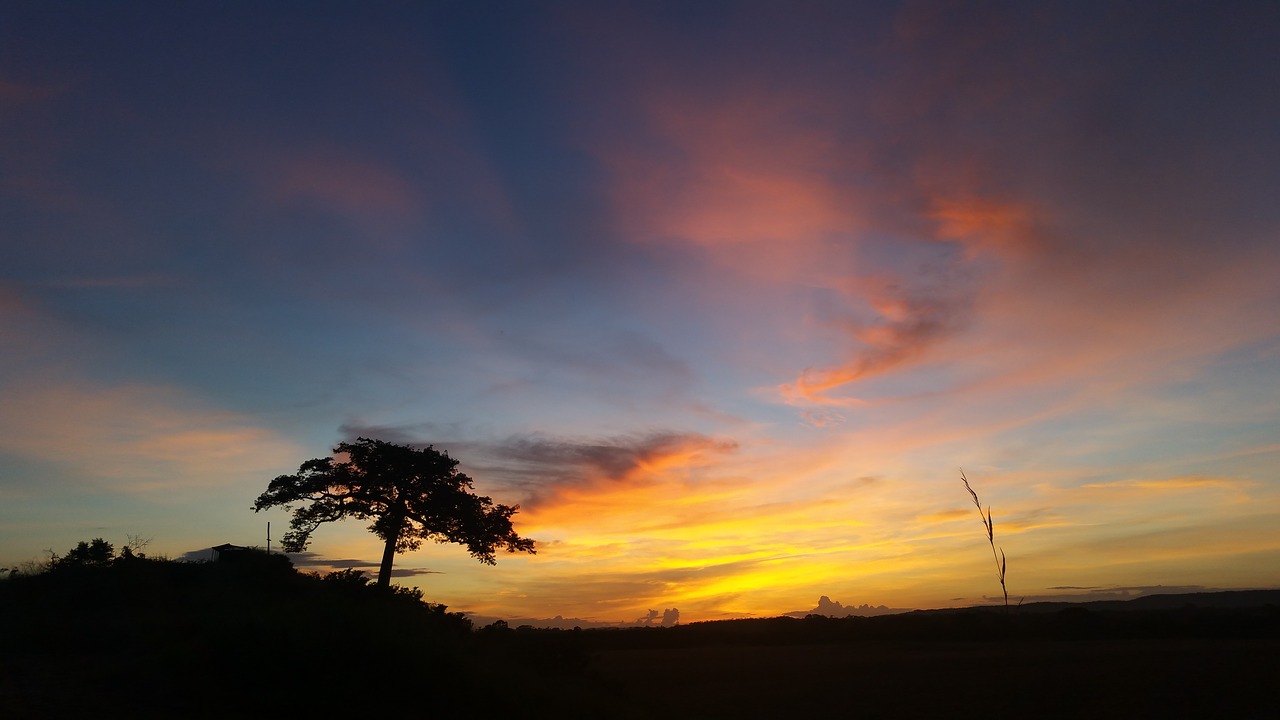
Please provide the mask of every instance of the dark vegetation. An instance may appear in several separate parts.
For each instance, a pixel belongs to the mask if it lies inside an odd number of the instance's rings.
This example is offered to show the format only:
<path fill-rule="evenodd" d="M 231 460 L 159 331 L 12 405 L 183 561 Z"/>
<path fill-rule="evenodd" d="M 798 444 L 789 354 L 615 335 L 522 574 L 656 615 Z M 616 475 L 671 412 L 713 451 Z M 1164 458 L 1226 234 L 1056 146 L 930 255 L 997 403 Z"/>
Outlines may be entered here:
<path fill-rule="evenodd" d="M 369 700 L 379 687 L 430 692 L 463 684 L 475 674 L 461 662 L 460 648 L 470 633 L 469 622 L 441 606 L 424 603 L 415 591 L 374 592 L 362 575 L 351 571 L 322 576 L 297 573 L 284 555 L 249 552 L 225 562 L 189 563 L 135 557 L 85 563 L 54 562 L 46 572 L 17 576 L 0 583 L 0 605 L 4 619 L 0 682 L 0 717 L 217 717 L 256 716 L 310 709 L 378 706 Z"/>
<path fill-rule="evenodd" d="M 255 512 L 280 505 L 293 512 L 289 530 L 282 539 L 285 551 L 300 552 L 306 548 L 312 534 L 321 524 L 349 518 L 372 521 L 368 529 L 385 543 L 377 581 L 379 587 L 388 588 L 395 554 L 418 549 L 425 540 L 465 545 L 471 555 L 484 564 L 495 565 L 497 550 L 536 554 L 534 542 L 515 533 L 511 519 L 520 507 L 493 503 L 491 498 L 473 493 L 473 479 L 457 469 L 459 461 L 432 447 L 416 448 L 362 437 L 353 442 L 343 442 L 333 449 L 333 456 L 304 461 L 297 474 L 277 476 L 253 504 Z"/>
<path fill-rule="evenodd" d="M 1280 591 L 1157 596 L 1124 603 L 1032 604 L 1009 612 L 993 608 L 921 612 L 866 618 L 781 618 L 695 623 L 676 627 L 574 631 L 473 627 L 464 616 L 423 600 L 417 589 L 379 590 L 358 570 L 321 575 L 296 572 L 283 555 L 243 551 L 218 562 L 184 563 L 115 553 L 108 542 L 83 543 L 42 570 L 0 580 L 0 607 L 4 620 L 0 658 L 0 718 L 57 717 L 200 718 L 411 714 L 425 717 L 508 718 L 1047 717 L 1272 717 L 1280 674 Z"/>

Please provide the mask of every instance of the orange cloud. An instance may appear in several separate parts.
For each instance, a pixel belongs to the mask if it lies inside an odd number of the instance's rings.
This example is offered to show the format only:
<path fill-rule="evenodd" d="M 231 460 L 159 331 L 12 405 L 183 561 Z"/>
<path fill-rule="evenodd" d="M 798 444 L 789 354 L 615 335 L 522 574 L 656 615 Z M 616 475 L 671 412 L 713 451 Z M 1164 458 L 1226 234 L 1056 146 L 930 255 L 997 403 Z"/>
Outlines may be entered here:
<path fill-rule="evenodd" d="M 934 199 L 927 217 L 936 223 L 936 235 L 938 239 L 958 242 L 964 246 L 970 260 L 982 253 L 990 253 L 1001 259 L 1008 259 L 1012 255 L 1025 256 L 1037 247 L 1032 226 L 1032 212 L 1026 205 L 999 201 L 989 198 L 975 198 L 939 197 Z"/>
<path fill-rule="evenodd" d="M 523 520 L 532 527 L 555 526 L 600 520 L 604 511 L 646 507 L 645 500 L 661 505 L 663 496 L 676 505 L 685 502 L 682 491 L 691 474 L 715 464 L 718 458 L 736 450 L 736 443 L 693 434 L 659 434 L 629 442 L 616 440 L 599 443 L 580 443 L 545 441 L 523 442 L 507 446 L 508 457 L 519 461 L 527 467 L 531 464 L 544 479 L 532 481 L 527 488 L 532 494 Z M 715 494 L 717 483 L 710 482 L 704 485 Z"/>
<path fill-rule="evenodd" d="M 778 391 L 788 403 L 860 407 L 866 395 L 845 390 L 878 376 L 911 371 L 937 358 L 960 384 L 939 387 L 961 405 L 967 396 L 988 404 L 995 398 L 1023 397 L 1023 421 L 1042 419 L 1101 401 L 1109 406 L 1144 388 L 1174 379 L 1232 347 L 1265 336 L 1272 321 L 1265 309 L 1275 298 L 1275 284 L 1266 279 L 1274 258 L 1264 255 L 1205 257 L 1194 245 L 1172 244 L 1153 256 L 1149 245 L 1107 235 L 1107 231 L 1066 219 L 1028 201 L 937 193 L 929 203 L 934 239 L 959 245 L 965 251 L 952 267 L 957 286 L 939 280 L 908 292 L 886 282 L 898 295 L 865 282 L 855 284 L 855 294 L 877 314 L 872 321 L 844 325 L 853 350 L 845 361 L 829 367 L 808 369 Z M 924 369 L 912 377 L 924 379 Z"/>
<path fill-rule="evenodd" d="M 878 315 L 876 321 L 845 325 L 857 349 L 845 363 L 829 368 L 804 370 L 794 382 L 780 387 L 781 396 L 789 402 L 845 405 L 862 403 L 858 398 L 832 398 L 829 392 L 894 370 L 909 367 L 928 357 L 942 342 L 950 340 L 971 311 L 969 292 L 937 283 L 924 289 L 908 289 L 887 277 L 853 283 L 862 299 Z M 983 256 L 991 256 L 1002 261 L 1021 265 L 1037 246 L 1031 220 L 1033 215 L 1028 206 L 988 199 L 938 198 L 928 217 L 936 223 L 936 238 L 960 243 L 966 250 L 965 263 L 971 263 Z"/>
<path fill-rule="evenodd" d="M 790 403 L 812 403 L 832 405 L 859 405 L 863 400 L 849 397 L 833 398 L 828 395 L 830 391 L 918 362 L 952 331 L 957 318 L 965 308 L 962 298 L 944 298 L 912 293 L 893 282 L 881 279 L 855 283 L 863 295 L 862 301 L 876 312 L 876 320 L 869 322 L 846 321 L 843 329 L 856 348 L 851 357 L 841 365 L 822 369 L 807 369 L 792 383 L 781 386 L 778 392 Z"/>

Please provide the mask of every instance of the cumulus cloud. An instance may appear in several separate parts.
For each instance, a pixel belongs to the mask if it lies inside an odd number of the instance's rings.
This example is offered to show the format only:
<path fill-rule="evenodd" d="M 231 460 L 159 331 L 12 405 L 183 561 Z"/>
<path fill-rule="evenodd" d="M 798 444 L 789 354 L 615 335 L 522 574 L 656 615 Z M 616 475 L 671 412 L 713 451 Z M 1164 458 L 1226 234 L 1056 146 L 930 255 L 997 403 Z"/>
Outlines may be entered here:
<path fill-rule="evenodd" d="M 644 627 L 648 627 L 657 624 L 663 627 L 670 627 L 679 624 L 679 610 L 675 608 L 665 609 L 661 612 L 651 609 L 643 616 L 637 619 L 634 624 Z"/>
<path fill-rule="evenodd" d="M 844 617 L 863 616 L 861 617 L 894 614 L 907 612 L 911 609 L 891 608 L 884 605 L 874 606 L 865 603 L 859 606 L 845 605 L 838 601 L 832 601 L 829 596 L 824 595 L 819 598 L 816 607 L 808 611 L 794 611 L 786 614 L 792 617 L 804 617 L 808 615 L 819 615 L 829 617 Z"/>

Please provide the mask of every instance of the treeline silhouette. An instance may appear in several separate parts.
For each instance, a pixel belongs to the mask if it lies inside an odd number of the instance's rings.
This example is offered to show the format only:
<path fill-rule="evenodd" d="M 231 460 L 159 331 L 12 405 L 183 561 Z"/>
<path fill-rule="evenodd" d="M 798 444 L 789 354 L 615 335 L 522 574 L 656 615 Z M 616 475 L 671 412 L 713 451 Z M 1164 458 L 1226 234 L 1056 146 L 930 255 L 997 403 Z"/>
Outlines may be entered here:
<path fill-rule="evenodd" d="M 117 556 L 110 544 L 95 538 L 46 565 L 1 581 L 0 717 L 252 718 L 302 714 L 371 716 L 399 713 L 449 718 L 764 718 L 808 715 L 874 717 L 1108 717 L 1195 716 L 1267 717 L 1280 671 L 1280 593 L 1182 595 L 1125 603 L 1039 604 L 1017 609 L 976 608 L 872 617 L 767 618 L 692 623 L 675 627 L 571 630 L 512 629 L 501 623 L 479 628 L 413 589 L 376 587 L 360 570 L 321 574 L 298 572 L 284 555 L 251 550 L 224 554 L 218 562 L 184 562 L 147 558 L 134 548 Z"/>
<path fill-rule="evenodd" d="M 4 619 L 0 655 L 0 717 L 117 717 L 216 718 L 345 713 L 364 715 L 403 712 L 440 717 L 503 717 L 531 699 L 553 709 L 560 705 L 546 679 L 559 668 L 509 664 L 494 634 L 475 633 L 465 616 L 424 600 L 417 589 L 375 587 L 362 571 L 346 570 L 325 575 L 297 572 L 286 556 L 258 551 L 238 552 L 216 562 L 187 562 L 131 556 L 114 558 L 97 540 L 84 545 L 94 552 L 71 552 L 34 572 L 16 573 L 0 583 L 0 614 Z"/>

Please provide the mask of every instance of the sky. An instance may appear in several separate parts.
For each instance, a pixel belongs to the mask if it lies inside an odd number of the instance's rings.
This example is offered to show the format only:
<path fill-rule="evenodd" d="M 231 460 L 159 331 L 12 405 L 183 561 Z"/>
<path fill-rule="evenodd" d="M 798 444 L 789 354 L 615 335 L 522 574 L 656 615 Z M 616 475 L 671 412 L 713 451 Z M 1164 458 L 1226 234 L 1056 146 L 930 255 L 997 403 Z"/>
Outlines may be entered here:
<path fill-rule="evenodd" d="M 0 16 L 0 566 L 13 567 L 97 536 L 175 559 L 224 543 L 264 547 L 287 529 L 288 513 L 249 509 L 270 480 L 359 436 L 447 450 L 485 496 L 519 506 L 515 530 L 537 541 L 537 555 L 500 555 L 492 568 L 443 543 L 397 557 L 397 582 L 476 616 L 620 622 L 678 607 L 682 621 L 778 615 L 830 602 L 918 609 L 1003 602 L 990 545 L 960 472 L 991 510 L 1011 599 L 1128 597 L 1153 591 L 1280 587 L 1280 6 L 1266 2 L 710 2 L 6 3 Z M 299 569 L 376 568 L 382 547 L 359 520 L 320 527 Z"/>

